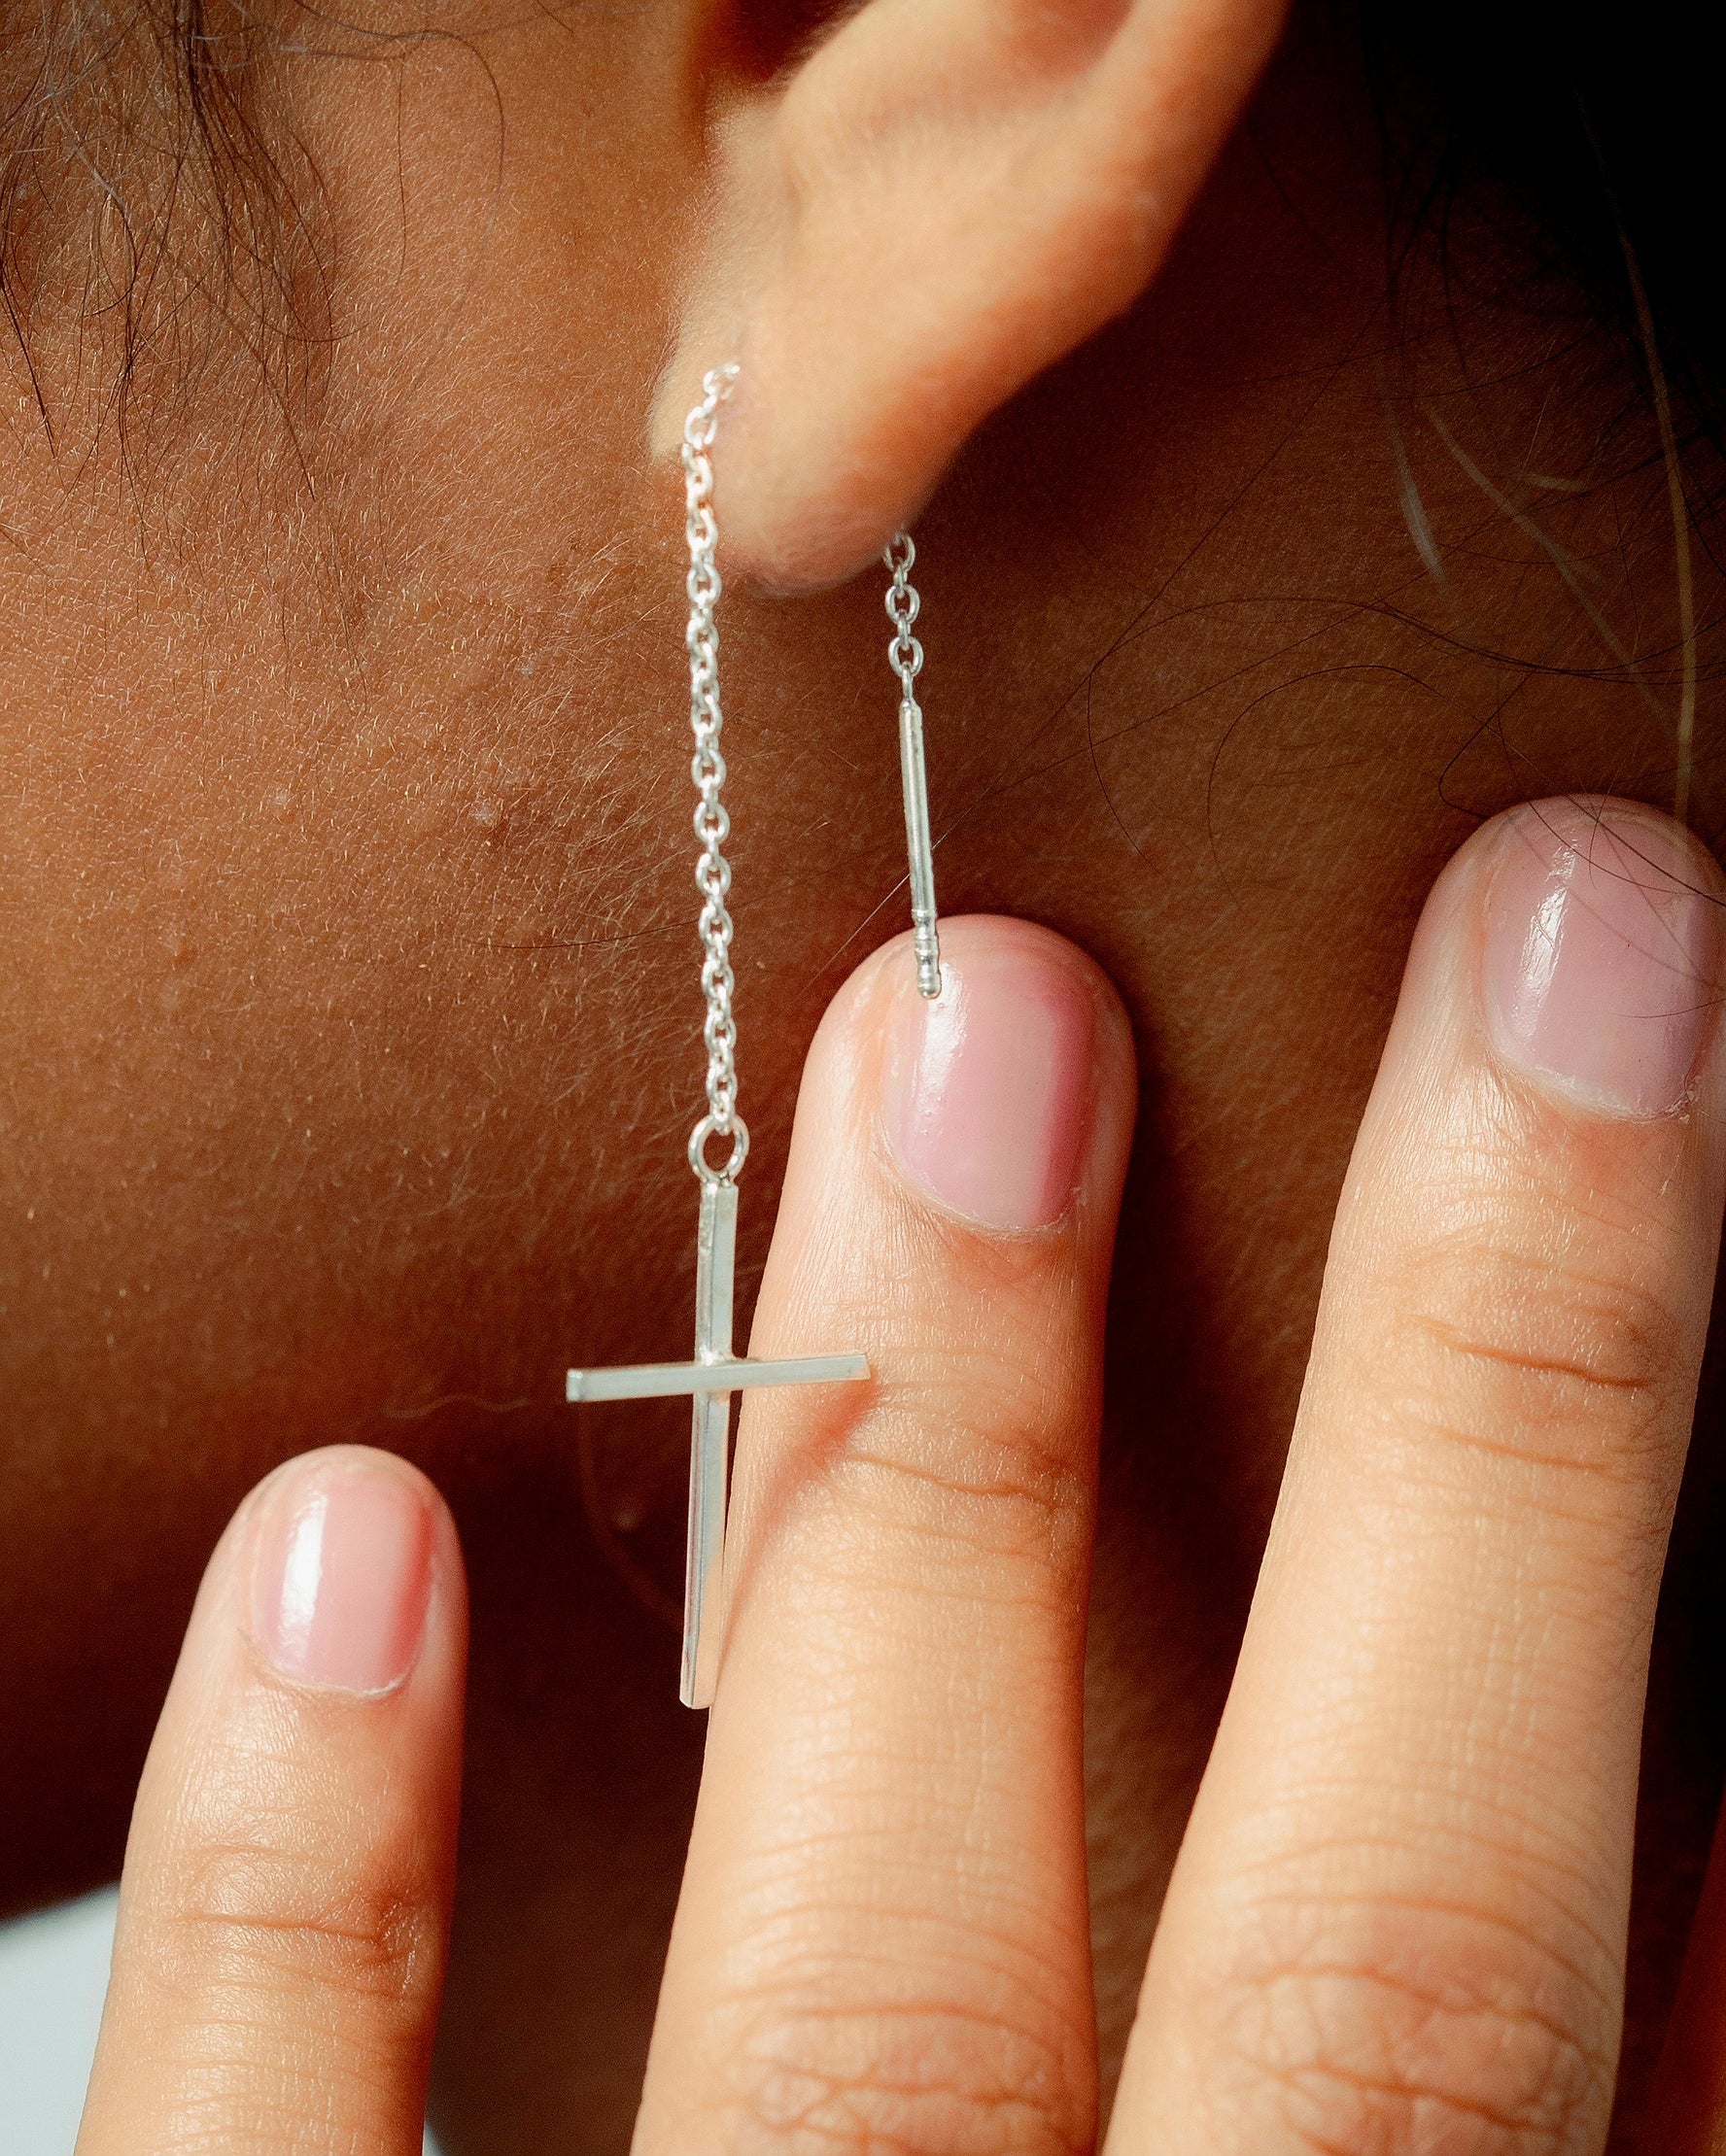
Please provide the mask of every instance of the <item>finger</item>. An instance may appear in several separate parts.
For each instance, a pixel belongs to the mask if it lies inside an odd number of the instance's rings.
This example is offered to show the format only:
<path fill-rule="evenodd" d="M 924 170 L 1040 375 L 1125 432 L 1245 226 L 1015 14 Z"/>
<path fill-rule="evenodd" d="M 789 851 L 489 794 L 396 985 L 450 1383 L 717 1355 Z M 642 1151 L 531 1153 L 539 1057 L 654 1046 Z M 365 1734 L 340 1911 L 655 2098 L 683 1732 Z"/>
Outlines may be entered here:
<path fill-rule="evenodd" d="M 1120 2156 L 1278 2156 L 1326 2148 L 1579 2156 L 1604 2146 L 1615 2071 L 1640 1719 L 1653 1611 L 1709 1312 L 1722 1200 L 1722 1078 L 1714 1024 L 1720 881 L 1710 863 L 1663 818 L 1611 804 L 1546 803 L 1499 821 L 1464 849 L 1430 900 L 1337 1216 L 1314 1350 L 1284 1489 L 1235 1682 L 1156 1942 L 1110 2141 Z"/>
<path fill-rule="evenodd" d="M 128 1845 L 108 1999 L 78 2156 L 222 2149 L 224 2156 L 419 2156 L 429 2058 L 441 1985 L 459 1790 L 466 1603 L 459 1550 L 446 1509 L 421 1475 L 390 1455 L 346 1447 L 294 1460 L 253 1492 L 211 1559 L 142 1780 Z"/>
<path fill-rule="evenodd" d="M 924 1005 L 904 942 L 863 967 L 827 1015 L 806 1070 L 787 1181 L 753 1335 L 756 1352 L 866 1351 L 875 1385 L 757 1398 L 742 1427 L 733 1532 L 731 1618 L 690 1856 L 652 2047 L 636 2156 L 712 2156 L 737 2149 L 939 2149 L 947 2156 L 1085 2147 L 1094 2116 L 1094 2064 L 1082 1830 L 1080 1695 L 1104 1294 L 1134 1099 L 1130 1041 L 1119 1007 L 1092 966 L 1057 938 L 1019 922 L 972 918 L 943 924 L 944 995 Z"/>

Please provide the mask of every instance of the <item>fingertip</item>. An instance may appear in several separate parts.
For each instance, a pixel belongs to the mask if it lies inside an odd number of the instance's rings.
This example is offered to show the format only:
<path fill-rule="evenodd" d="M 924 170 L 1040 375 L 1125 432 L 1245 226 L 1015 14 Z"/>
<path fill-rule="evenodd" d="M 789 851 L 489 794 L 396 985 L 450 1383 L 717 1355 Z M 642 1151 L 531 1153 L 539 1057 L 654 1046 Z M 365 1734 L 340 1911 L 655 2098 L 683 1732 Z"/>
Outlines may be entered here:
<path fill-rule="evenodd" d="M 1467 893 L 1469 970 L 1481 1026 L 1498 1065 L 1555 1104 L 1587 1116 L 1649 1123 L 1684 1108 L 1693 1097 L 1715 1038 L 1721 975 L 1721 901 L 1726 882 L 1703 842 L 1674 819 L 1638 803 L 1579 795 L 1528 803 L 1491 821 L 1463 850 L 1440 890 Z"/>
<path fill-rule="evenodd" d="M 433 1495 L 424 1479 L 398 1471 L 388 1455 L 345 1449 L 299 1459 L 273 1482 L 253 1518 L 250 1591 L 245 1618 L 252 1642 L 273 1674 L 289 1683 L 356 1695 L 383 1695 L 403 1683 L 419 1657 L 432 1592 Z"/>
<path fill-rule="evenodd" d="M 875 1114 L 880 1152 L 917 1199 L 984 1232 L 1013 1235 L 1048 1229 L 1068 1215 L 1077 1197 L 1119 1188 L 1137 1097 L 1131 1028 L 1118 993 L 1098 965 L 1069 940 L 1039 924 L 1010 916 L 971 915 L 942 922 L 942 992 L 932 1000 L 919 994 L 910 937 L 895 939 L 857 969 L 829 1010 L 822 1054 L 811 1057 L 811 1075 L 819 1084 L 825 1063 L 856 1076 Z"/>
<path fill-rule="evenodd" d="M 1015 915 L 979 913 L 942 916 L 938 929 L 944 969 L 979 954 L 1018 955 L 1028 964 L 1065 970 L 1113 1020 L 1130 1052 L 1130 1025 L 1117 988 L 1098 963 L 1069 938 L 1038 921 Z M 848 1005 L 878 993 L 883 978 L 897 986 L 901 977 L 916 988 L 914 937 L 908 930 L 879 946 L 858 964 L 835 997 L 829 1011 L 843 1012 Z"/>
<path fill-rule="evenodd" d="M 1651 864 L 1672 869 L 1704 890 L 1726 893 L 1726 880 L 1707 843 L 1693 829 L 1658 806 L 1628 798 L 1600 794 L 1570 794 L 1521 802 L 1489 818 L 1459 851 L 1459 857 L 1477 851 L 1493 851 L 1508 835 L 1530 831 L 1545 833 L 1555 843 L 1585 843 L 1590 834 L 1644 835 L 1649 847 Z"/>
<path fill-rule="evenodd" d="M 437 1643 L 439 1662 L 458 1674 L 465 1655 L 467 1616 L 465 1571 L 456 1525 L 441 1493 L 421 1469 L 397 1454 L 366 1446 L 340 1443 L 296 1455 L 273 1468 L 242 1498 L 211 1557 L 188 1635 L 188 1654 L 202 1662 L 200 1644 L 214 1626 L 223 1641 L 239 1641 L 256 1672 L 268 1680 L 314 1692 L 372 1698 L 397 1692 L 419 1664 L 428 1642 Z"/>

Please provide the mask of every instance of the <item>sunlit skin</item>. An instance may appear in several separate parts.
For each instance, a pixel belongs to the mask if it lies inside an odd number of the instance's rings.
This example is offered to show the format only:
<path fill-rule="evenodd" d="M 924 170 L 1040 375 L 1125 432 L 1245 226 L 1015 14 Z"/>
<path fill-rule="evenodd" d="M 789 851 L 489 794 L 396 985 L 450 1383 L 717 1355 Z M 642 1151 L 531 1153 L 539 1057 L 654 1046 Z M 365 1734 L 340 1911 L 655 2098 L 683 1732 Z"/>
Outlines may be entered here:
<path fill-rule="evenodd" d="M 229 1513 L 267 1468 L 311 1447 L 355 1441 L 405 1454 L 450 1500 L 471 1579 L 473 1659 L 460 1888 L 434 2113 L 451 2152 L 627 2146 L 701 1764 L 703 1724 L 675 1704 L 686 1408 L 565 1409 L 564 1367 L 687 1353 L 695 1190 L 682 1158 L 701 1076 L 681 633 L 680 484 L 648 445 L 729 323 L 748 324 L 797 392 L 740 411 L 719 473 L 730 770 L 750 1294 L 766 1250 L 803 1054 L 840 983 L 906 917 L 887 627 L 869 556 L 903 514 L 915 514 L 938 876 L 944 909 L 1042 921 L 1095 958 L 1131 1017 L 1141 1093 L 1115 1272 L 1087 1701 L 1091 1899 L 1106 2087 L 1120 2063 L 1159 1899 L 1228 1685 L 1299 1391 L 1334 1208 L 1418 914 L 1440 868 L 1484 818 L 1523 799 L 1598 791 L 1672 806 L 1679 623 L 1660 441 L 1626 355 L 1466 217 L 1388 300 L 1377 126 L 1340 47 L 1311 33 L 1279 57 L 1174 239 L 1091 228 L 1083 173 L 1057 245 L 1083 264 L 1046 321 L 1016 291 L 998 353 L 960 303 L 1035 247 L 997 203 L 940 238 L 924 336 L 948 372 L 911 391 L 844 307 L 759 274 L 748 162 L 777 92 L 684 1 L 463 25 L 466 38 L 296 57 L 283 89 L 323 181 L 314 343 L 269 394 L 232 328 L 160 299 L 120 427 L 111 322 L 46 304 L 29 358 L 13 348 L 0 599 L 0 1200 L 7 1441 L 0 1457 L 0 1859 L 15 1908 L 109 1877 L 198 1577 Z M 1656 1655 L 1622 2110 L 1642 2102 L 1712 1824 L 1716 1475 L 1705 1441 L 1692 1466 Z M 1245 83 L 1211 49 L 1275 31 L 1248 7 L 1196 23 L 1181 61 L 1225 133 Z M 1142 10 L 1075 9 L 1075 50 L 1023 61 L 1026 109 Z M 1707 723 L 1687 783 L 1691 823 L 1710 838 L 1721 797 Z M 1171 225 L 1212 147 L 1198 121 L 1165 176 Z M 1720 597 L 1700 556 L 1697 618 Z"/>

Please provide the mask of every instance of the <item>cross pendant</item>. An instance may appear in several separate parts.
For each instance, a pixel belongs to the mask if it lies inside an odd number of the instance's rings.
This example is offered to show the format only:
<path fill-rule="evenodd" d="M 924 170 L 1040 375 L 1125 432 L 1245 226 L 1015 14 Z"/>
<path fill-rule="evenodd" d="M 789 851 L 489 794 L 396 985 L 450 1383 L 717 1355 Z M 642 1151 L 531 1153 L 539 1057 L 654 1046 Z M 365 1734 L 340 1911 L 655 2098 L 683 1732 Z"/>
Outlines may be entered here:
<path fill-rule="evenodd" d="M 724 1610 L 724 1556 L 731 1392 L 750 1387 L 853 1381 L 869 1377 L 868 1360 L 858 1352 L 761 1360 L 735 1357 L 732 1349 L 738 1190 L 735 1181 L 710 1176 L 701 1182 L 694 1361 L 568 1371 L 567 1398 L 570 1403 L 692 1395 L 693 1406 L 680 1698 L 687 1707 L 706 1708 L 713 1698 Z"/>

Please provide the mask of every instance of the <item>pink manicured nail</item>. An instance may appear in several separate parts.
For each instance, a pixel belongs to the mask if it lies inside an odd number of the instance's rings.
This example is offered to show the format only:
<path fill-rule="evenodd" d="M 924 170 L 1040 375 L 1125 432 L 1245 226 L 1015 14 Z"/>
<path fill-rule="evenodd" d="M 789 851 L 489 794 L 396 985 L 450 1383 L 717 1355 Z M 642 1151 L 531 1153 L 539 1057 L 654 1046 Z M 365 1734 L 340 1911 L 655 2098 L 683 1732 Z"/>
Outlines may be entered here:
<path fill-rule="evenodd" d="M 403 1474 L 350 1458 L 315 1459 L 286 1473 L 266 1494 L 255 1543 L 253 1615 L 256 1638 L 278 1672 L 297 1682 L 358 1694 L 379 1694 L 401 1682 L 416 1657 L 430 1594 L 432 1540 L 430 1518 L 417 1487 Z"/>
<path fill-rule="evenodd" d="M 1498 1048 L 1510 1062 L 1551 1078 L 1587 1105 L 1611 1112 L 1649 1117 L 1674 1110 L 1686 1096 L 1717 991 L 1718 908 L 1677 833 L 1652 820 L 1553 801 L 1525 807 L 1506 831 L 1487 901 L 1483 980 L 1487 1016 Z"/>
<path fill-rule="evenodd" d="M 943 939 L 943 992 L 928 1002 L 904 980 L 892 1008 L 883 1102 L 888 1139 L 904 1172 L 945 1205 L 991 1228 L 1023 1230 L 1046 1225 L 1063 1214 L 1072 1192 L 1089 1128 L 1094 1011 L 1090 995 L 1057 955 L 1014 930 L 955 925 Z"/>

